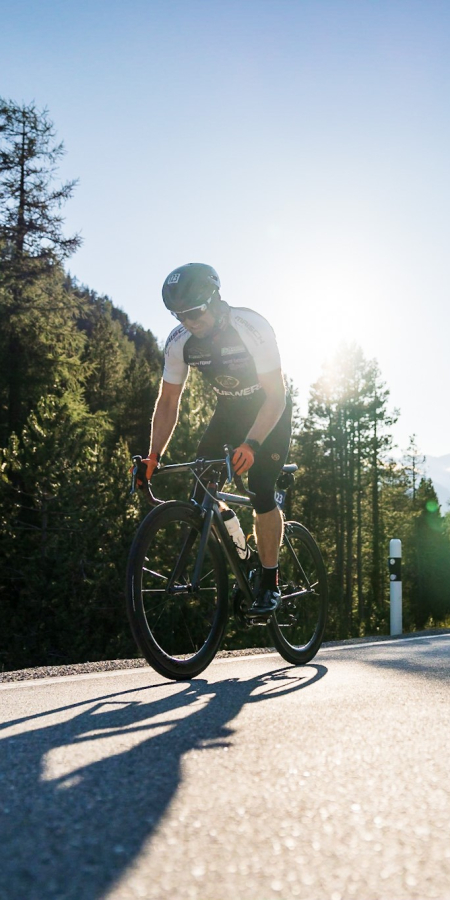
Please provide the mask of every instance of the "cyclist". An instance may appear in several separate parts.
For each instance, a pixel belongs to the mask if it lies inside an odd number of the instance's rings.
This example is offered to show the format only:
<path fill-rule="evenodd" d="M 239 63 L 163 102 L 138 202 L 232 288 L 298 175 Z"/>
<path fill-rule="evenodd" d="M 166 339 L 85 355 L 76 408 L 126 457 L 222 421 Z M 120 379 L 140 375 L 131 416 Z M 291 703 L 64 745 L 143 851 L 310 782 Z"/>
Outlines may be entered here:
<path fill-rule="evenodd" d="M 222 455 L 225 442 L 236 448 L 232 458 L 233 469 L 239 476 L 248 471 L 249 489 L 255 493 L 255 532 L 262 569 L 260 588 L 251 610 L 251 615 L 266 614 L 277 607 L 280 595 L 278 588 L 278 554 L 282 536 L 282 516 L 274 500 L 275 483 L 287 456 L 290 442 L 292 404 L 284 382 L 275 335 L 267 320 L 253 310 L 242 307 L 231 307 L 221 299 L 219 275 L 210 265 L 190 263 L 172 271 L 167 277 L 162 288 L 163 302 L 179 322 L 168 337 L 165 348 L 163 376 L 152 419 L 150 454 L 144 461 L 150 481 L 169 442 L 177 421 L 180 398 L 190 367 L 197 368 L 208 381 L 217 396 L 216 409 L 198 447 L 198 458 L 216 458 Z"/>

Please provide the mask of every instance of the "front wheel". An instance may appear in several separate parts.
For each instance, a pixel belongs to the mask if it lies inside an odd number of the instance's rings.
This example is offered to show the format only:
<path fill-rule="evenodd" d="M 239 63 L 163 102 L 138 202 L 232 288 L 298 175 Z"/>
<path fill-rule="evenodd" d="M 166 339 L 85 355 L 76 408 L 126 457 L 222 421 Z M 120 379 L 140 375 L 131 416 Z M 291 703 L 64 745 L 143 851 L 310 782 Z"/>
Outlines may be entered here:
<path fill-rule="evenodd" d="M 286 522 L 283 541 L 280 549 L 279 568 L 279 589 L 282 595 L 279 606 L 268 625 L 274 645 L 283 658 L 295 665 L 307 664 L 316 654 L 322 642 L 326 624 L 328 601 L 327 575 L 321 553 L 313 537 L 305 527 L 295 522 Z"/>
<path fill-rule="evenodd" d="M 220 644 L 226 626 L 228 610 L 228 585 L 226 567 L 222 551 L 214 534 L 210 533 L 198 584 L 192 582 L 203 526 L 203 519 L 199 511 L 188 504 L 170 500 L 149 513 L 140 526 L 131 549 L 128 563 L 126 592 L 128 617 L 136 643 L 151 666 L 165 677 L 178 680 L 195 677 L 211 662 Z"/>

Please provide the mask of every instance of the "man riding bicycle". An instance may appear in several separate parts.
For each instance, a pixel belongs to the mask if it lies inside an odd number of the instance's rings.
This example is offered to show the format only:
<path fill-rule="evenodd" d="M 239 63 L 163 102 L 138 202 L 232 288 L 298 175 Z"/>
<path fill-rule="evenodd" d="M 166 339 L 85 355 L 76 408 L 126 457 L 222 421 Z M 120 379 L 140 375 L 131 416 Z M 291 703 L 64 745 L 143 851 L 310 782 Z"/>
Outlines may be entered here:
<path fill-rule="evenodd" d="M 275 335 L 267 320 L 254 311 L 243 307 L 231 307 L 220 298 L 220 277 L 210 265 L 190 263 L 172 271 L 165 280 L 162 290 L 163 302 L 179 322 L 169 335 L 165 348 L 163 376 L 152 419 L 150 454 L 145 460 L 147 479 L 150 480 L 169 442 L 178 418 L 179 403 L 190 366 L 198 369 L 211 385 L 217 396 L 216 410 L 199 444 L 197 456 L 208 459 L 221 457 L 225 442 L 235 447 L 232 462 L 236 474 L 248 473 L 249 490 L 254 492 L 255 530 L 262 575 L 258 594 L 252 607 L 252 614 L 266 614 L 277 607 L 280 595 L 278 589 L 278 554 L 282 536 L 282 517 L 274 498 L 276 480 L 286 460 L 290 443 L 292 404 L 284 382 Z"/>

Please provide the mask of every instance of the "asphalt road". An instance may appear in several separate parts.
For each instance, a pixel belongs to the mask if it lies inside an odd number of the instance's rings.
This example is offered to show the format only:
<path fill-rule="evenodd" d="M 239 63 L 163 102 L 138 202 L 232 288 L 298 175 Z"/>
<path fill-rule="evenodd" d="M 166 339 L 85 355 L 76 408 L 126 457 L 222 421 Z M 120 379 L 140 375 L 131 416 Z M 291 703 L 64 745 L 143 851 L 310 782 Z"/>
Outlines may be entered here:
<path fill-rule="evenodd" d="M 0 897 L 4 900 L 82 900 L 143 898 L 181 900 L 413 900 L 450 899 L 450 794 L 449 771 L 450 719 L 450 635 L 413 640 L 338 647 L 321 651 L 311 665 L 297 669 L 287 666 L 277 654 L 215 661 L 196 681 L 173 684 L 147 668 L 1 685 L 0 776 Z"/>

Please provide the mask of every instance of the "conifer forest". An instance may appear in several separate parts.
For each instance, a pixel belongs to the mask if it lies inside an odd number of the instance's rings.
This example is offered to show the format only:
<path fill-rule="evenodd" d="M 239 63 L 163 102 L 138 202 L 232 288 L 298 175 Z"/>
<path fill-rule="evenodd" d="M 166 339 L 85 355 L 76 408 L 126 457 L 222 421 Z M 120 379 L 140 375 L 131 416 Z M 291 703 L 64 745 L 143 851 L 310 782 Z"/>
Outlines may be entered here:
<path fill-rule="evenodd" d="M 65 150 L 46 111 L 0 98 L 0 483 L 1 505 L 0 582 L 0 669 L 134 657 L 138 655 L 126 618 L 124 588 L 127 555 L 136 528 L 149 509 L 140 495 L 129 496 L 131 454 L 147 455 L 150 420 L 162 373 L 162 349 L 152 332 L 135 323 L 106 296 L 101 296 L 68 274 L 67 262 L 80 245 L 79 235 L 65 235 L 63 210 L 76 188 L 76 181 L 60 184 L 57 166 Z M 450 513 L 440 508 L 432 482 L 424 476 L 424 459 L 413 435 L 401 459 L 393 446 L 392 428 L 399 413 L 391 408 L 389 392 L 375 359 L 366 359 L 358 345 L 342 347 L 324 367 L 320 379 L 311 386 L 308 410 L 296 410 L 290 460 L 300 467 L 288 500 L 287 517 L 302 521 L 316 537 L 324 555 L 331 588 L 326 640 L 389 633 L 388 539 L 395 537 L 403 541 L 403 625 L 405 632 L 450 624 Z M 213 410 L 213 398 L 193 372 L 183 394 L 179 422 L 164 461 L 195 458 L 196 446 Z M 265 628 L 238 633 L 231 619 L 224 647 L 229 649 L 265 643 Z M 183 478 L 176 482 L 176 495 L 188 499 L 192 484 Z M 157 493 L 163 496 L 168 486 L 161 481 Z M 295 401 L 295 372 L 289 372 Z M 243 512 L 241 519 L 250 531 L 251 523 Z"/>

